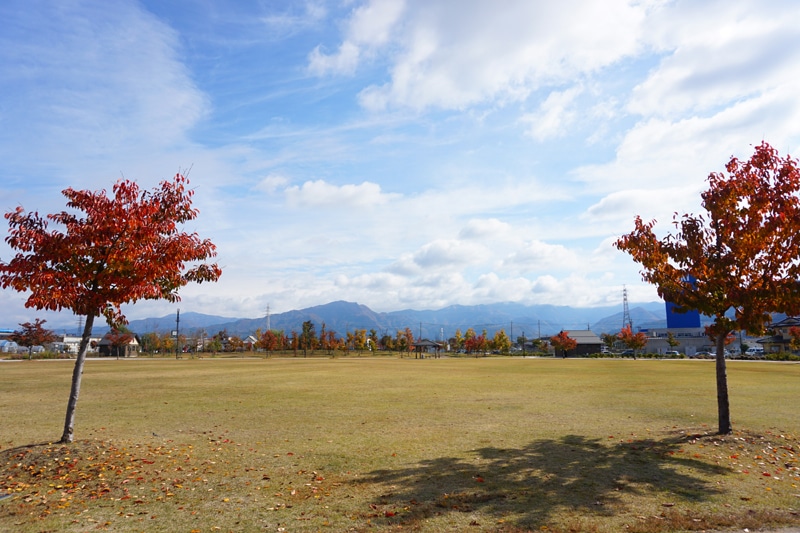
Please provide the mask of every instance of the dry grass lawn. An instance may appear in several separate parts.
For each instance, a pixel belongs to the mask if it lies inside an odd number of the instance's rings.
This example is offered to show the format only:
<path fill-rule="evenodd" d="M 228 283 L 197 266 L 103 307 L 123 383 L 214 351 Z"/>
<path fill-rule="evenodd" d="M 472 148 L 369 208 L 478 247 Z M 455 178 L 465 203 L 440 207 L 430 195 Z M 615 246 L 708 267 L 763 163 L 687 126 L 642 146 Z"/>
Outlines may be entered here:
<path fill-rule="evenodd" d="M 0 501 L 0 531 L 185 531 L 542 531 L 631 532 L 694 531 L 800 524 L 800 423 L 797 406 L 800 376 L 799 364 L 732 361 L 728 367 L 735 434 L 717 438 L 714 369 L 712 361 L 485 359 L 347 358 L 129 360 L 87 361 L 78 409 L 75 444 L 67 446 L 46 443 L 60 435 L 73 363 L 68 361 L 0 362 L 0 492 L 12 495 Z"/>

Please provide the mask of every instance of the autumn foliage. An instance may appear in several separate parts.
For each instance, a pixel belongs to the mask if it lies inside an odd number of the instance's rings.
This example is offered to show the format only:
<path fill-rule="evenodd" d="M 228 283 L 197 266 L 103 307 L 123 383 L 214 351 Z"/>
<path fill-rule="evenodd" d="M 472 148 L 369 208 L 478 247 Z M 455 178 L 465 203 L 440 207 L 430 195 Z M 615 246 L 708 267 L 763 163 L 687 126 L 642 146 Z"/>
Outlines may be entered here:
<path fill-rule="evenodd" d="M 0 264 L 0 285 L 22 292 L 29 291 L 26 307 L 56 311 L 66 309 L 87 317 L 103 315 L 113 324 L 125 323 L 119 305 L 145 299 L 164 299 L 174 302 L 179 300 L 178 290 L 189 282 L 215 281 L 222 272 L 216 264 L 197 264 L 185 271 L 186 264 L 215 256 L 217 250 L 210 240 L 201 240 L 196 233 L 181 233 L 177 225 L 195 219 L 199 212 L 191 207 L 193 191 L 185 189 L 189 180 L 177 174 L 173 181 L 164 181 L 156 191 L 141 191 L 135 182 L 120 179 L 113 187 L 113 197 L 107 197 L 106 192 L 68 189 L 63 191 L 68 207 L 83 214 L 65 211 L 41 217 L 37 212 L 27 212 L 21 207 L 4 215 L 9 224 L 9 235 L 5 241 L 18 253 L 7 263 Z M 49 223 L 59 225 L 60 229 L 48 230 Z"/>
<path fill-rule="evenodd" d="M 30 358 L 34 346 L 42 346 L 53 342 L 58 338 L 53 331 L 45 329 L 43 325 L 47 320 L 35 319 L 34 323 L 26 322 L 20 324 L 21 329 L 15 330 L 13 334 L 9 336 L 9 339 L 15 342 L 19 345 L 28 348 L 28 353 Z"/>
<path fill-rule="evenodd" d="M 550 342 L 556 351 L 556 355 L 560 349 L 563 353 L 565 357 L 567 352 L 576 348 L 577 346 L 577 341 L 569 337 L 567 331 L 561 331 L 560 333 L 550 338 Z"/>
<path fill-rule="evenodd" d="M 715 319 L 709 333 L 716 340 L 717 388 L 720 433 L 731 432 L 724 353 L 724 343 L 730 331 L 745 330 L 753 334 L 760 334 L 773 312 L 797 315 L 800 311 L 800 193 L 800 173 L 797 160 L 787 156 L 783 159 L 767 142 L 762 142 L 748 161 L 731 158 L 724 173 L 711 173 L 708 178 L 708 189 L 701 194 L 704 215 L 673 215 L 676 232 L 659 239 L 654 232 L 655 221 L 645 222 L 637 215 L 632 233 L 623 236 L 614 244 L 641 265 L 642 279 L 655 285 L 661 298 L 676 304 L 679 310 L 696 310 Z"/>
<path fill-rule="evenodd" d="M 647 335 L 642 332 L 633 333 L 630 326 L 624 326 L 618 334 L 617 337 L 626 347 L 634 351 L 634 355 L 638 349 L 640 350 L 646 347 L 648 340 Z"/>
<path fill-rule="evenodd" d="M 172 181 L 164 181 L 153 191 L 142 191 L 135 182 L 124 180 L 116 182 L 110 197 L 103 191 L 64 189 L 69 210 L 41 217 L 37 212 L 26 212 L 21 206 L 5 215 L 10 227 L 6 241 L 16 254 L 8 263 L 0 263 L 0 286 L 28 293 L 26 307 L 56 311 L 65 310 L 87 317 L 73 375 L 73 383 L 62 442 L 72 442 L 74 410 L 78 395 L 83 365 L 95 317 L 102 315 L 112 327 L 127 323 L 120 305 L 144 299 L 165 299 L 172 302 L 179 301 L 178 290 L 190 282 L 216 281 L 222 273 L 218 265 L 201 262 L 216 255 L 215 245 L 193 233 L 181 232 L 179 225 L 197 218 L 198 211 L 192 207 L 193 190 L 187 189 L 188 180 L 178 173 Z"/>

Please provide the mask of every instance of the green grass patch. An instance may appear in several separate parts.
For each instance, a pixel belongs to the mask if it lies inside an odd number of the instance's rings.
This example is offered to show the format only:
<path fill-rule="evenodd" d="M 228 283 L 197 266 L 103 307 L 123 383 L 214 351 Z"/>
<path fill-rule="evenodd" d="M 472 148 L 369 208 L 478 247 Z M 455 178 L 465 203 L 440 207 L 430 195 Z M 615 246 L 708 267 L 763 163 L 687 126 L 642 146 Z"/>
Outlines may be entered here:
<path fill-rule="evenodd" d="M 73 445 L 48 444 L 60 435 L 73 363 L 57 361 L 0 362 L 0 492 L 13 495 L 0 501 L 0 531 L 395 531 L 543 531 L 632 532 L 689 531 L 798 523 L 800 506 L 800 432 L 796 404 L 800 364 L 735 361 L 728 363 L 734 435 L 713 436 L 717 421 L 713 361 L 511 359 L 507 358 L 417 359 L 350 357 L 336 358 L 91 360 L 86 363 Z"/>

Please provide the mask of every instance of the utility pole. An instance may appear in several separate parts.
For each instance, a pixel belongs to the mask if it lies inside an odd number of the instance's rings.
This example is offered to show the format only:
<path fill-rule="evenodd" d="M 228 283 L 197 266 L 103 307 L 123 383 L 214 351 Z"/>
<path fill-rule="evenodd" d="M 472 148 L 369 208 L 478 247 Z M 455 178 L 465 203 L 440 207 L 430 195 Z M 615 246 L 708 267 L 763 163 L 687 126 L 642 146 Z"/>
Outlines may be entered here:
<path fill-rule="evenodd" d="M 179 333 L 180 313 L 180 309 L 177 310 L 176 320 L 175 343 L 175 347 L 176 359 L 180 359 L 179 350 Z"/>
<path fill-rule="evenodd" d="M 270 308 L 269 304 L 267 304 L 266 313 L 266 331 L 271 331 L 270 316 Z"/>

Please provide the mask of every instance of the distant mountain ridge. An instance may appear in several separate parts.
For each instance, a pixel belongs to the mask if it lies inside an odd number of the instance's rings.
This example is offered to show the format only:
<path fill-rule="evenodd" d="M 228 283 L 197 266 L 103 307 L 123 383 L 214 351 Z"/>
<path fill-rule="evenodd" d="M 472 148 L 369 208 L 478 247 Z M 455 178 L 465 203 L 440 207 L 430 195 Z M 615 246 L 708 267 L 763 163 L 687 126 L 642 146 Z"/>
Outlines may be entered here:
<path fill-rule="evenodd" d="M 328 331 L 332 330 L 341 336 L 356 329 L 376 330 L 379 335 L 395 335 L 396 331 L 409 327 L 416 338 L 440 339 L 452 337 L 457 328 L 463 332 L 470 327 L 479 333 L 485 329 L 490 336 L 501 329 L 516 338 L 524 334 L 528 338 L 553 335 L 562 330 L 592 329 L 596 334 L 618 332 L 623 324 L 622 305 L 593 308 L 576 308 L 567 306 L 537 305 L 528 306 L 516 303 L 501 303 L 470 306 L 454 305 L 437 310 L 405 310 L 390 312 L 376 312 L 364 305 L 352 302 L 336 301 L 327 304 L 270 315 L 270 326 L 272 330 L 301 331 L 303 321 L 312 320 L 318 333 L 323 323 Z M 201 329 L 211 335 L 224 330 L 230 335 L 247 336 L 266 329 L 267 317 L 251 318 L 232 318 L 188 312 L 180 314 L 180 331 L 189 334 Z M 660 302 L 639 304 L 629 310 L 635 329 L 642 327 L 666 327 L 666 316 L 664 304 Z M 139 334 L 154 331 L 167 333 L 176 329 L 176 315 L 130 321 L 129 329 Z"/>

